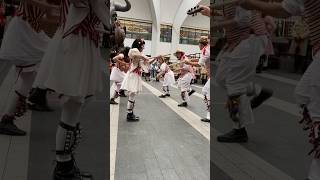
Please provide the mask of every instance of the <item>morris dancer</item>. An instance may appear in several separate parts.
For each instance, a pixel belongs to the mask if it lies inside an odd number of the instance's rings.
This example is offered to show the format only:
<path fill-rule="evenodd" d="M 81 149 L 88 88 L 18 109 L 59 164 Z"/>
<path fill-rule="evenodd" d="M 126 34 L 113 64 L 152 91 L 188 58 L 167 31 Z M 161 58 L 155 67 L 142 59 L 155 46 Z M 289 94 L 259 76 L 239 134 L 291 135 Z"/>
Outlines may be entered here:
<path fill-rule="evenodd" d="M 116 62 L 116 66 L 112 68 L 112 71 L 110 75 L 110 80 L 114 82 L 112 86 L 114 90 L 111 96 L 110 103 L 111 104 L 117 104 L 119 103 L 115 102 L 115 98 L 116 98 L 122 94 L 119 93 L 123 93 L 125 92 L 121 91 L 120 92 L 121 84 L 126 74 L 126 68 L 128 63 L 124 62 L 126 61 L 124 60 L 129 58 L 128 55 L 130 48 L 131 47 L 126 47 L 123 52 L 113 58 L 113 61 Z"/>
<path fill-rule="evenodd" d="M 313 147 L 309 154 L 314 154 L 314 157 L 312 161 L 308 176 L 309 180 L 316 180 L 320 179 L 320 115 L 320 78 L 319 74 L 320 64 L 320 14 L 318 10 L 320 7 L 320 2 L 317 0 L 283 0 L 282 3 L 271 3 L 249 0 L 244 0 L 240 2 L 242 7 L 250 9 L 255 9 L 269 15 L 282 18 L 285 17 L 301 15 L 303 14 L 309 27 L 310 34 L 309 36 L 311 43 L 313 46 L 313 60 L 312 62 L 296 87 L 295 92 L 297 102 L 301 107 L 303 111 L 303 119 L 299 122 L 304 125 L 304 129 L 310 131 L 309 140 Z"/>
<path fill-rule="evenodd" d="M 30 108 L 30 109 L 38 111 L 52 111 L 48 104 L 46 97 L 46 96 L 48 89 L 44 88 L 46 87 L 41 87 L 34 85 L 29 98 L 28 99 L 28 104 Z M 126 5 L 122 5 L 113 1 L 111 2 L 110 13 L 111 15 L 115 15 L 116 13 L 116 11 L 120 11 L 124 12 L 130 10 L 131 8 L 131 3 L 128 1 L 130 0 L 125 0 Z M 111 24 L 113 24 L 115 23 L 113 18 L 111 18 Z M 124 93 L 125 92 L 120 91 L 121 96 L 125 96 Z M 117 31 L 116 29 L 117 34 L 119 32 L 117 28 L 116 27 Z M 110 27 L 106 29 L 110 30 Z"/>
<path fill-rule="evenodd" d="M 206 118 L 202 118 L 201 121 L 206 122 L 210 122 L 210 46 L 208 38 L 209 37 L 203 36 L 199 39 L 199 47 L 201 51 L 201 53 L 200 58 L 198 62 L 192 62 L 188 61 L 185 63 L 191 65 L 195 66 L 198 64 L 206 68 L 207 74 L 209 78 L 206 83 L 202 90 L 202 92 L 204 96 L 204 101 L 206 105 L 207 109 L 207 113 Z"/>
<path fill-rule="evenodd" d="M 221 61 L 218 67 L 216 78 L 217 83 L 227 91 L 228 98 L 227 107 L 229 111 L 229 115 L 235 125 L 232 131 L 217 137 L 217 140 L 221 142 L 247 142 L 248 136 L 245 127 L 245 125 L 253 122 L 253 114 L 250 106 L 250 102 L 247 93 L 247 88 L 254 74 L 257 61 L 256 53 L 251 52 L 256 52 L 263 47 L 263 42 L 258 43 L 255 35 L 250 35 L 250 30 L 251 12 L 247 11 L 240 7 L 230 4 L 221 7 L 223 8 L 224 17 L 222 21 L 214 23 L 213 28 L 225 28 L 226 33 L 227 43 L 218 56 Z M 204 8 L 202 14 L 211 14 L 209 8 Z"/>
<path fill-rule="evenodd" d="M 186 61 L 188 61 L 188 59 L 183 50 L 178 49 L 175 54 L 175 55 L 179 61 L 179 68 L 176 70 L 180 72 L 180 73 L 178 81 L 178 88 L 180 89 L 181 93 L 182 103 L 178 104 L 179 107 L 187 107 L 190 99 L 188 98 L 196 91 L 191 88 L 191 82 L 194 76 L 193 73 L 192 75 L 193 70 L 192 66 L 185 64 Z"/>
<path fill-rule="evenodd" d="M 163 94 L 159 96 L 161 98 L 170 97 L 169 86 L 171 86 L 175 83 L 175 79 L 173 71 L 171 71 L 171 70 L 167 64 L 163 56 L 160 56 L 158 62 L 159 60 L 160 66 L 160 71 L 157 75 L 158 80 L 159 79 L 162 79 L 163 82 L 162 83 Z"/>
<path fill-rule="evenodd" d="M 2 118 L 0 124 L 0 134 L 4 134 L 16 136 L 22 136 L 26 134 L 26 132 L 18 128 L 14 123 L 15 118 L 23 116 L 27 109 L 26 98 L 32 86 L 35 76 L 38 63 L 40 62 L 47 47 L 47 45 L 50 39 L 43 30 L 42 24 L 50 20 L 50 13 L 55 10 L 58 10 L 58 6 L 48 4 L 44 1 L 32 0 L 23 0 L 20 4 L 17 14 L 11 21 L 8 26 L 1 45 L 0 56 L 1 65 L 8 64 L 14 65 L 18 76 L 14 89 L 15 93 L 9 100 L 8 106 L 5 114 Z"/>
<path fill-rule="evenodd" d="M 135 97 L 138 93 L 142 91 L 142 80 L 141 78 L 142 70 L 147 73 L 149 65 L 157 58 L 150 58 L 144 55 L 142 52 L 144 49 L 145 43 L 143 39 L 137 39 L 132 43 L 132 48 L 129 52 L 129 57 L 131 60 L 131 64 L 130 68 L 125 77 L 122 83 L 121 89 L 126 90 L 128 91 L 128 95 L 127 112 L 127 121 L 139 121 L 139 117 L 137 116 L 133 113 L 135 102 Z"/>
<path fill-rule="evenodd" d="M 255 35 L 256 35 L 258 43 L 262 41 L 264 42 L 264 46 L 260 49 L 254 53 L 257 53 L 257 62 L 260 63 L 260 57 L 264 54 L 270 54 L 273 49 L 272 43 L 271 36 L 272 31 L 276 28 L 274 23 L 272 23 L 272 20 L 270 16 L 268 17 L 263 17 L 261 13 L 256 11 L 252 11 L 251 26 L 251 33 Z M 248 96 L 254 96 L 251 100 L 250 102 L 252 110 L 258 107 L 273 95 L 273 90 L 265 87 L 261 87 L 260 85 L 253 83 L 249 85 L 247 93 Z"/>
<path fill-rule="evenodd" d="M 265 23 L 267 31 L 268 41 L 264 55 L 260 58 L 259 64 L 258 64 L 256 72 L 259 73 L 260 73 L 267 67 L 268 63 L 268 59 L 270 55 L 274 55 L 274 50 L 272 42 L 272 36 L 274 32 L 276 29 L 276 25 L 272 17 L 270 16 L 265 16 L 263 13 L 262 17 Z"/>
<path fill-rule="evenodd" d="M 99 42 L 100 34 L 95 28 L 101 23 L 110 29 L 110 2 L 102 0 L 78 0 L 70 1 L 70 6 L 68 0 L 63 0 L 61 7 L 61 17 L 60 26 L 52 40 L 45 54 L 35 81 L 35 87 L 41 87 L 48 88 L 53 90 L 57 93 L 63 95 L 61 100 L 62 106 L 62 112 L 56 135 L 56 157 L 57 163 L 53 174 L 54 180 L 65 180 L 69 179 L 76 180 L 81 180 L 83 176 L 91 176 L 87 174 L 82 174 L 76 165 L 74 156 L 73 154 L 81 136 L 79 117 L 81 112 L 82 106 L 87 98 L 93 96 L 102 89 L 102 81 L 103 73 L 100 69 L 101 62 L 103 61 L 100 53 Z"/>

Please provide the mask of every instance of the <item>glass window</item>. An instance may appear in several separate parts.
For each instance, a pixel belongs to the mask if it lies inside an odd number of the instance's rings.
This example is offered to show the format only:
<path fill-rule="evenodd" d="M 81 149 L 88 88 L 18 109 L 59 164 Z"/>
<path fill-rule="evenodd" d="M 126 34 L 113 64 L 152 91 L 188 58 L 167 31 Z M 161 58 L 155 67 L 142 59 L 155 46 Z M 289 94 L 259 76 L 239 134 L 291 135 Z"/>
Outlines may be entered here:
<path fill-rule="evenodd" d="M 172 26 L 168 25 L 162 25 L 161 23 L 160 32 L 160 42 L 172 42 Z"/>
<path fill-rule="evenodd" d="M 184 44 L 197 45 L 199 40 L 201 36 L 209 36 L 209 31 L 207 30 L 203 30 L 199 29 L 191 28 L 182 27 L 180 31 L 180 44 Z"/>
<path fill-rule="evenodd" d="M 151 40 L 152 36 L 152 24 L 151 22 L 147 22 L 140 20 L 132 19 L 128 19 L 119 17 L 119 19 L 122 25 L 124 25 L 126 28 L 126 33 L 127 31 L 126 37 L 131 39 L 142 38 L 146 40 Z"/>

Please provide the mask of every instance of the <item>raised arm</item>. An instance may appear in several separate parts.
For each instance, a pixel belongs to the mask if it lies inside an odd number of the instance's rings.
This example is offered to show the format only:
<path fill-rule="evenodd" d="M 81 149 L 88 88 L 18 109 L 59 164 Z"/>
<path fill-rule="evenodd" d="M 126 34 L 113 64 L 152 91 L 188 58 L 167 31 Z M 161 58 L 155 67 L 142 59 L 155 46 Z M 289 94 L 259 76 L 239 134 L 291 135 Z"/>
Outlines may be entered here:
<path fill-rule="evenodd" d="M 227 28 L 232 27 L 239 24 L 249 24 L 251 19 L 251 11 L 246 10 L 238 6 L 237 6 L 235 11 L 235 17 L 227 19 L 220 21 L 216 21 L 212 26 L 213 28 L 218 29 Z"/>
<path fill-rule="evenodd" d="M 130 10 L 131 8 L 131 4 L 129 0 L 125 0 L 125 3 L 127 4 L 123 5 L 115 3 L 114 6 L 115 6 L 114 9 L 115 11 L 126 12 Z"/>
<path fill-rule="evenodd" d="M 59 10 L 60 7 L 59 6 L 50 4 L 44 1 L 34 0 L 27 0 L 27 3 L 29 3 L 34 5 L 42 9 L 46 9 L 48 11 L 55 10 Z"/>
<path fill-rule="evenodd" d="M 265 2 L 258 0 L 239 0 L 240 4 L 243 8 L 251 10 L 257 10 L 274 17 L 284 18 L 289 17 L 293 15 L 298 15 L 302 13 L 303 11 L 303 0 L 285 0 L 281 3 L 277 2 L 278 3 L 271 3 Z"/>
<path fill-rule="evenodd" d="M 118 55 L 113 58 L 113 61 L 119 62 L 120 60 L 124 58 L 124 55 L 122 53 Z"/>

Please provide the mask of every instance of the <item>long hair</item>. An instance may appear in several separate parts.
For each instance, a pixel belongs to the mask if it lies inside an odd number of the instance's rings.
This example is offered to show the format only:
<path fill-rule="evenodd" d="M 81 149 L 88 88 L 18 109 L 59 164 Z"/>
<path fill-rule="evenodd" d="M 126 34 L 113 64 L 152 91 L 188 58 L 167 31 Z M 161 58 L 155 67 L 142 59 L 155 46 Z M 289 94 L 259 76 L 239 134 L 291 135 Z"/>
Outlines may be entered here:
<path fill-rule="evenodd" d="M 122 52 L 124 55 L 125 62 L 128 62 L 126 63 L 130 62 L 128 52 L 129 54 L 130 48 L 131 47 L 125 47 L 122 51 Z"/>
<path fill-rule="evenodd" d="M 132 48 L 136 48 L 140 51 L 144 50 L 142 48 L 142 47 L 145 43 L 145 41 L 141 39 L 135 39 L 133 43 L 132 44 Z"/>

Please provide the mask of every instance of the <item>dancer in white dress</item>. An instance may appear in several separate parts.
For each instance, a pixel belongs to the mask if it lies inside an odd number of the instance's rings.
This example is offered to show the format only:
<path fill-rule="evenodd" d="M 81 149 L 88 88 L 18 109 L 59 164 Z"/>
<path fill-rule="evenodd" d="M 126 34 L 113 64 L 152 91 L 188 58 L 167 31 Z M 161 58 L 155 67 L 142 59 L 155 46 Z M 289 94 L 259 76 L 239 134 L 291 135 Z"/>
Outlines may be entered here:
<path fill-rule="evenodd" d="M 42 29 L 42 24 L 46 21 L 50 20 L 50 12 L 58 10 L 58 6 L 48 4 L 44 1 L 32 0 L 22 0 L 16 15 L 11 21 L 8 26 L 3 39 L 0 51 L 0 65 L 6 67 L 1 69 L 8 72 L 8 68 L 14 65 L 16 70 L 17 78 L 17 82 L 14 87 L 15 93 L 10 99 L 5 114 L 2 118 L 0 124 L 0 134 L 14 135 L 21 136 L 26 134 L 26 132 L 18 128 L 14 123 L 15 118 L 23 116 L 27 109 L 26 98 L 32 86 L 35 77 L 37 64 L 40 62 L 47 47 L 47 45 L 50 39 Z"/>
<path fill-rule="evenodd" d="M 63 0 L 61 6 L 61 17 L 60 26 L 48 47 L 40 66 L 35 82 L 35 86 L 51 89 L 58 93 L 63 95 L 61 100 L 62 106 L 62 112 L 56 135 L 56 159 L 57 163 L 54 172 L 54 180 L 64 180 L 68 179 L 77 180 L 81 180 L 83 176 L 76 165 L 73 154 L 78 144 L 81 134 L 79 118 L 83 104 L 87 98 L 94 95 L 102 89 L 102 83 L 103 73 L 100 67 L 102 60 L 99 45 L 100 34 L 96 29 L 101 22 L 110 29 L 110 2 L 103 0 L 76 0 L 68 2 L 68 0 Z"/>
<path fill-rule="evenodd" d="M 129 58 L 128 55 L 130 48 L 131 47 L 126 47 L 123 51 L 123 52 L 113 58 L 113 60 L 116 64 L 117 65 L 113 67 L 110 76 L 110 80 L 114 82 L 113 83 L 112 86 L 113 90 L 110 101 L 110 104 L 118 104 L 115 100 L 119 95 L 120 97 L 120 90 L 122 82 L 125 76 L 127 71 L 126 67 L 128 66 L 128 63 L 124 62 L 126 61 L 124 60 Z"/>
<path fill-rule="evenodd" d="M 149 65 L 157 58 L 150 58 L 144 55 L 142 52 L 144 49 L 145 44 L 144 40 L 140 39 L 136 39 L 132 44 L 132 48 L 129 52 L 129 57 L 131 61 L 131 63 L 130 68 L 125 77 L 122 83 L 121 89 L 129 91 L 128 92 L 127 114 L 127 120 L 130 121 L 139 121 L 139 117 L 137 116 L 133 113 L 135 102 L 135 98 L 138 93 L 142 91 L 142 81 L 141 77 L 142 71 L 147 72 Z"/>
<path fill-rule="evenodd" d="M 163 94 L 159 96 L 161 98 L 170 97 L 169 86 L 171 86 L 175 83 L 175 79 L 174 74 L 173 72 L 165 61 L 164 57 L 160 56 L 158 60 L 160 64 L 160 71 L 157 75 L 158 80 L 159 79 L 162 79 L 162 84 Z"/>
<path fill-rule="evenodd" d="M 320 179 L 320 109 L 319 111 L 320 103 L 320 78 L 319 74 L 320 64 L 320 15 L 319 11 L 320 3 L 318 0 L 284 0 L 280 3 L 272 3 L 249 0 L 241 0 L 240 3 L 242 7 L 249 9 L 255 9 L 269 15 L 282 18 L 285 17 L 300 15 L 304 15 L 309 28 L 310 33 L 309 37 L 313 48 L 313 62 L 311 63 L 298 84 L 295 90 L 296 99 L 302 108 L 303 116 L 302 120 L 299 122 L 304 125 L 304 129 L 309 131 L 309 142 L 313 145 L 313 149 L 308 153 L 314 155 L 310 168 L 308 176 L 309 180 L 316 180 Z"/>
<path fill-rule="evenodd" d="M 190 99 L 188 98 L 196 91 L 191 88 L 191 82 L 194 76 L 194 74 L 192 74 L 193 70 L 192 66 L 186 64 L 185 62 L 189 60 L 185 54 L 185 52 L 180 49 L 178 49 L 175 54 L 175 55 L 179 61 L 179 68 L 176 70 L 179 71 L 178 85 L 178 89 L 179 87 L 181 93 L 182 103 L 178 104 L 179 107 L 187 107 Z"/>

